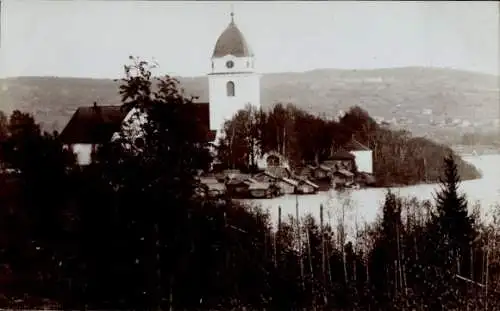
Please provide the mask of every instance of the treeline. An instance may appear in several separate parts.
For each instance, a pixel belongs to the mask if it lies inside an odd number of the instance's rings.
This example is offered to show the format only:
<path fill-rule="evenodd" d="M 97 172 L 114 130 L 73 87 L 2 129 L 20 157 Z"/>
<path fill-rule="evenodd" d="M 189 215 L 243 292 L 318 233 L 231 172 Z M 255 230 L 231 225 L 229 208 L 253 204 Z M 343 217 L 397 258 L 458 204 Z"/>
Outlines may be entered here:
<path fill-rule="evenodd" d="M 469 145 L 473 146 L 474 145 L 487 145 L 500 146 L 500 141 L 499 137 L 498 132 L 490 131 L 492 132 L 479 132 L 467 133 L 463 134 L 457 142 L 458 144 Z"/>
<path fill-rule="evenodd" d="M 196 170 L 210 163 L 209 146 L 204 142 L 205 134 L 180 105 L 190 105 L 172 78 L 153 79 L 148 63 L 136 60 L 127 70 L 120 90 L 124 104 L 149 114 L 141 143 L 124 133 L 119 139 L 100 148 L 90 166 L 83 168 L 74 165 L 74 157 L 63 149 L 56 133 L 43 135 L 31 116 L 16 111 L 5 123 L 0 153 L 5 173 L 1 175 L 0 219 L 0 305 L 5 308 L 33 308 L 52 303 L 62 309 L 148 309 L 195 310 L 224 309 L 290 310 L 305 309 L 342 310 L 452 310 L 498 308 L 497 284 L 500 279 L 500 254 L 495 243 L 500 239 L 497 222 L 489 226 L 481 225 L 478 216 L 468 214 L 466 200 L 457 193 L 458 175 L 453 157 L 446 159 L 443 187 L 434 203 L 401 200 L 391 193 L 387 194 L 380 221 L 369 226 L 348 221 L 352 207 L 347 202 L 325 207 L 321 220 L 284 218 L 274 227 L 265 212 L 229 200 L 199 201 L 193 197 Z M 151 91 L 154 83 L 159 85 L 158 92 Z"/>
<path fill-rule="evenodd" d="M 309 114 L 291 105 L 284 106 L 278 103 L 269 111 L 259 110 L 251 106 L 238 112 L 224 127 L 224 136 L 219 143 L 219 159 L 224 167 L 250 170 L 255 167 L 257 156 L 272 150 L 277 151 L 287 156 L 293 165 L 317 164 L 328 159 L 332 153 L 344 147 L 353 138 L 373 150 L 373 164 L 374 174 L 379 186 L 409 185 L 425 182 L 438 182 L 442 158 L 449 154 L 454 154 L 461 175 L 464 180 L 479 178 L 480 175 L 476 168 L 456 156 L 449 147 L 435 143 L 425 138 L 413 137 L 407 132 L 390 130 L 380 126 L 361 108 L 353 107 L 338 120 L 329 120 L 323 117 Z"/>

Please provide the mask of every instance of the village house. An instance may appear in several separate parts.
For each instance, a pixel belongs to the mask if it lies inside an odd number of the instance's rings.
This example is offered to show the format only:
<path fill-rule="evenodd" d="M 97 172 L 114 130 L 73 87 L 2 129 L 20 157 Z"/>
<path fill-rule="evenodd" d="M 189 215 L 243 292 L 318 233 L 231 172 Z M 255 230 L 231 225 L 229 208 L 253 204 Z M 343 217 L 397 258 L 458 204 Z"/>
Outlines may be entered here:
<path fill-rule="evenodd" d="M 297 188 L 299 184 L 296 180 L 291 179 L 284 177 L 285 178 L 280 178 L 277 183 L 278 186 L 283 194 L 291 194 L 296 193 Z"/>
<path fill-rule="evenodd" d="M 298 194 L 313 194 L 317 192 L 320 188 L 320 186 L 307 179 L 303 178 L 305 179 L 300 179 L 297 181 L 296 192 Z"/>
<path fill-rule="evenodd" d="M 98 106 L 95 102 L 93 107 L 82 107 L 78 108 L 66 126 L 60 134 L 60 138 L 65 147 L 70 149 L 75 155 L 78 164 L 83 165 L 87 165 L 91 163 L 93 155 L 99 146 L 111 140 L 115 132 L 120 131 L 122 123 L 126 118 L 129 112 L 125 110 L 120 106 Z"/>
<path fill-rule="evenodd" d="M 371 174 L 370 174 L 362 172 L 356 175 L 355 180 L 360 186 L 374 186 L 376 185 L 376 181 L 375 177 Z"/>
<path fill-rule="evenodd" d="M 295 168 L 295 174 L 298 176 L 306 178 L 313 178 L 314 173 L 315 169 L 315 166 L 311 165 L 305 165 L 307 166 L 299 167 Z"/>
<path fill-rule="evenodd" d="M 347 151 L 354 156 L 355 163 L 358 170 L 356 171 L 371 174 L 373 174 L 373 151 L 369 149 L 369 148 L 353 138 L 344 148 Z"/>
<path fill-rule="evenodd" d="M 244 197 L 248 196 L 248 192 L 250 183 L 252 183 L 247 180 L 233 179 L 226 181 L 226 188 L 229 195 L 229 196 L 237 198 L 240 197 Z"/>
<path fill-rule="evenodd" d="M 204 194 L 209 197 L 214 198 L 223 196 L 226 192 L 226 186 L 222 183 L 218 181 L 215 177 L 202 177 L 200 178 L 199 179 L 199 184 L 200 188 Z"/>
<path fill-rule="evenodd" d="M 327 167 L 335 171 L 342 169 L 350 171 L 354 171 L 355 165 L 355 156 L 352 154 L 346 151 L 340 151 L 333 153 L 329 160 L 322 162 L 322 165 Z"/>
<path fill-rule="evenodd" d="M 293 178 L 294 175 L 292 171 L 287 167 L 267 167 L 269 168 L 265 171 L 279 178 Z"/>
<path fill-rule="evenodd" d="M 307 179 L 308 178 L 294 176 L 289 169 L 283 169 L 281 175 L 278 176 L 267 171 L 256 174 L 253 178 L 260 182 L 264 182 L 268 183 L 272 186 L 276 186 L 280 189 L 280 194 L 293 194 L 291 193 L 304 194 L 315 193 L 320 187 Z"/>
<path fill-rule="evenodd" d="M 344 169 L 340 169 L 334 172 L 333 171 L 332 182 L 335 187 L 337 187 L 342 186 L 355 183 L 354 182 L 354 173 L 351 172 Z"/>
<path fill-rule="evenodd" d="M 314 169 L 313 174 L 313 178 L 317 180 L 323 180 L 328 179 L 332 176 L 333 170 L 331 167 L 324 165 L 320 165 Z"/>
<path fill-rule="evenodd" d="M 217 178 L 221 178 L 222 182 L 226 182 L 230 180 L 238 180 L 243 181 L 249 178 L 251 178 L 251 175 L 249 174 L 245 174 L 238 170 L 225 170 L 220 173 L 217 173 Z"/>
<path fill-rule="evenodd" d="M 246 181 L 249 182 L 248 193 L 250 197 L 255 198 L 268 198 L 273 196 L 273 191 L 271 186 L 269 183 L 259 182 L 254 180 L 252 181 Z"/>
<path fill-rule="evenodd" d="M 275 183 L 277 183 L 279 179 L 278 177 L 271 173 L 267 171 L 263 171 L 265 172 L 261 172 L 253 176 L 253 180 L 254 179 L 260 182 Z"/>

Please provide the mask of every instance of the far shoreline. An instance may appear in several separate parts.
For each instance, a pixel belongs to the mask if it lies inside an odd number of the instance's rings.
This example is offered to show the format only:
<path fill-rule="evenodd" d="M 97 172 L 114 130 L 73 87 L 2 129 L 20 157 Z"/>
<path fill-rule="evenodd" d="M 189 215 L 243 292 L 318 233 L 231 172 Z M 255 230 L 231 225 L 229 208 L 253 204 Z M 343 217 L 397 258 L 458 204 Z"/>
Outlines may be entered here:
<path fill-rule="evenodd" d="M 494 145 L 467 145 L 455 144 L 457 145 L 452 145 L 450 146 L 453 151 L 461 157 L 479 156 L 484 155 L 489 155 L 500 154 L 500 146 Z"/>
<path fill-rule="evenodd" d="M 500 148 L 495 146 L 478 146 L 481 147 L 490 147 L 485 149 L 481 149 L 477 148 L 476 150 L 477 154 L 473 154 L 472 152 L 464 153 L 459 152 L 455 148 L 458 146 L 452 146 L 452 148 L 457 154 L 461 158 L 465 161 L 475 166 L 481 175 L 477 178 L 465 178 L 461 179 L 462 182 L 479 180 L 485 177 L 481 169 L 466 159 L 468 157 L 494 156 L 500 156 Z M 420 182 L 409 184 L 404 184 L 378 185 L 368 187 L 360 188 L 365 189 L 402 188 L 411 187 L 422 185 L 436 185 L 440 183 L 433 181 L 424 182 L 426 181 L 418 181 Z M 469 148 L 478 147 L 476 146 L 464 146 Z"/>

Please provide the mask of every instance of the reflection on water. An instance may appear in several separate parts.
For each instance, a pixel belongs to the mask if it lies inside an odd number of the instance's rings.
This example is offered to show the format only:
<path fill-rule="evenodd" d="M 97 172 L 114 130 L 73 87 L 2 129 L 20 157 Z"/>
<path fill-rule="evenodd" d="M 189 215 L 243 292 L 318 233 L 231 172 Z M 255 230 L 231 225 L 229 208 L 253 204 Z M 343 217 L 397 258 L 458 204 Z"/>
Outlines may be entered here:
<path fill-rule="evenodd" d="M 278 206 L 281 206 L 283 220 L 289 214 L 295 215 L 296 200 L 298 202 L 300 215 L 311 214 L 319 221 L 320 208 L 320 204 L 325 205 L 325 220 L 328 217 L 338 217 L 342 204 L 349 199 L 354 211 L 349 212 L 349 218 L 354 218 L 359 222 L 371 222 L 375 220 L 380 211 L 380 207 L 383 202 L 386 190 L 378 188 L 351 190 L 349 195 L 346 199 L 346 194 L 340 195 L 335 191 L 324 192 L 314 195 L 307 195 L 301 196 L 289 195 L 282 197 L 272 199 L 260 200 L 254 202 L 269 210 L 273 221 L 277 223 L 278 215 Z M 462 182 L 460 189 L 466 194 L 471 206 L 476 203 L 480 203 L 482 208 L 483 215 L 487 214 L 488 210 L 495 204 L 500 202 L 500 154 L 494 154 L 492 155 L 470 156 L 463 156 L 464 160 L 468 161 L 481 170 L 483 177 L 480 179 Z M 393 192 L 405 197 L 415 197 L 421 200 L 432 200 L 435 193 L 438 188 L 437 184 L 428 184 L 399 188 L 391 188 Z"/>

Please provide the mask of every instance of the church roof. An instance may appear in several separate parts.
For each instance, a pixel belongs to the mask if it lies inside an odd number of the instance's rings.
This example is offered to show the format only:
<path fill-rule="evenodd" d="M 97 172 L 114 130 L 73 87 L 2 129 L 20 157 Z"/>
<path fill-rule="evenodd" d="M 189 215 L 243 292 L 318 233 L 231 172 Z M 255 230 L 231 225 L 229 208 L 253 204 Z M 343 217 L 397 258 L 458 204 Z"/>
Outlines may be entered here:
<path fill-rule="evenodd" d="M 366 146 L 355 139 L 353 137 L 350 142 L 349 142 L 343 147 L 350 151 L 369 151 L 370 149 Z"/>
<path fill-rule="evenodd" d="M 110 140 L 112 136 L 115 132 L 119 131 L 121 124 L 128 112 L 120 106 L 99 106 L 95 105 L 92 107 L 79 107 L 59 136 L 64 144 L 73 144 L 77 143 L 86 144 L 100 144 Z"/>
<path fill-rule="evenodd" d="M 61 133 L 60 138 L 64 144 L 102 144 L 111 140 L 114 133 L 119 131 L 129 111 L 122 108 L 122 106 L 99 106 L 94 103 L 94 106 L 86 107 L 79 107 Z M 210 126 L 210 111 L 209 103 L 194 103 L 192 116 L 202 125 L 207 129 L 207 140 L 212 142 L 215 138 L 215 132 L 209 130 Z"/>
<path fill-rule="evenodd" d="M 219 57 L 223 57 L 227 55 L 232 55 L 236 57 L 247 57 L 254 56 L 250 48 L 243 35 L 236 25 L 233 18 L 233 13 L 232 15 L 230 24 L 226 28 L 219 37 L 216 43 L 213 53 L 212 57 L 215 58 Z"/>
<path fill-rule="evenodd" d="M 355 159 L 355 156 L 349 152 L 341 150 L 339 151 L 334 153 L 330 158 L 332 160 L 351 160 Z"/>

